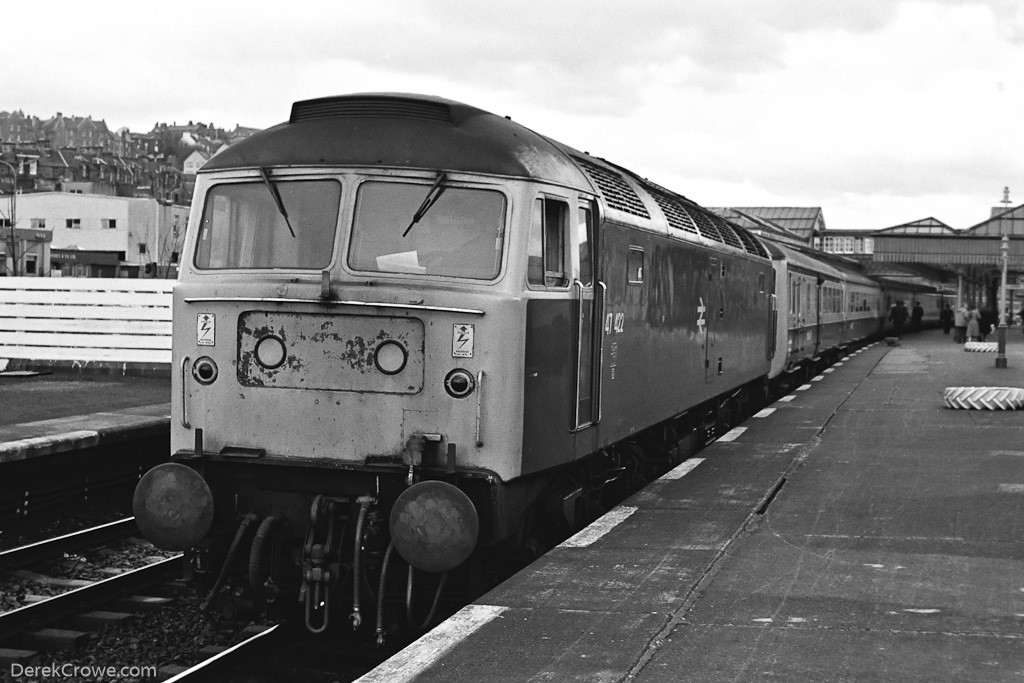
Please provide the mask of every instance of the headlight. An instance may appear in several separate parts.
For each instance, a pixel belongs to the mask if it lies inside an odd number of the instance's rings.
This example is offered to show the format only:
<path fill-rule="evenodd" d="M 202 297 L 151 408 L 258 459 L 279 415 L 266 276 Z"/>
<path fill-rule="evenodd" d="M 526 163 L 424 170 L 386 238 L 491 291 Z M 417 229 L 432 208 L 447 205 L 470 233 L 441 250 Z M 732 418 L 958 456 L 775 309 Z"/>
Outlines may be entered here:
<path fill-rule="evenodd" d="M 408 360 L 408 355 L 404 346 L 399 342 L 392 340 L 386 340 L 377 347 L 374 353 L 374 361 L 377 368 L 383 373 L 389 375 L 397 374 L 403 370 Z"/>
<path fill-rule="evenodd" d="M 273 369 L 282 365 L 286 357 L 286 351 L 284 343 L 280 338 L 272 335 L 261 338 L 257 343 L 255 347 L 255 356 L 258 363 L 268 369 Z"/>

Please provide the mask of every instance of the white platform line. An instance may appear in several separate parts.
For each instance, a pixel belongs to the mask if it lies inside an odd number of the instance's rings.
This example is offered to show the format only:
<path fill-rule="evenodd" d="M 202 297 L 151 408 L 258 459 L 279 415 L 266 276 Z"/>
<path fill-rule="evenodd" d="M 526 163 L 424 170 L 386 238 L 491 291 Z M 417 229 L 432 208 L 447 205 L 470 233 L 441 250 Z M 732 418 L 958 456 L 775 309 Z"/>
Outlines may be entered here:
<path fill-rule="evenodd" d="M 414 680 L 427 668 L 437 662 L 460 642 L 483 626 L 499 616 L 509 608 L 502 606 L 480 605 L 468 605 L 423 636 L 369 672 L 357 679 L 355 683 L 403 683 Z"/>
<path fill-rule="evenodd" d="M 844 365 L 844 361 L 839 361 L 835 363 L 835 366 L 840 366 Z"/>
<path fill-rule="evenodd" d="M 705 460 L 704 458 L 690 458 L 660 477 L 659 480 L 678 480 L 689 473 Z"/>
<path fill-rule="evenodd" d="M 753 415 L 753 417 L 758 418 L 765 418 L 769 416 L 775 412 L 776 408 L 767 407 L 761 410 Z"/>
<path fill-rule="evenodd" d="M 566 548 L 576 548 L 587 547 L 596 541 L 635 512 L 638 508 L 629 506 L 621 506 L 613 509 L 562 543 L 557 547 Z"/>
<path fill-rule="evenodd" d="M 733 441 L 741 435 L 747 430 L 747 427 L 736 427 L 727 432 L 716 440 L 719 442 L 729 442 Z"/>
<path fill-rule="evenodd" d="M 811 388 L 813 386 L 810 384 L 805 384 L 796 388 L 797 391 L 805 391 Z"/>
<path fill-rule="evenodd" d="M 778 401 L 783 402 L 789 402 L 795 399 L 795 395 L 791 394 L 782 397 L 778 399 Z"/>
<path fill-rule="evenodd" d="M 998 486 L 998 491 L 1006 493 L 1024 493 L 1024 484 L 1020 483 L 1000 483 Z"/>
<path fill-rule="evenodd" d="M 812 382 L 818 382 L 822 381 L 826 377 L 823 375 L 818 375 L 811 379 Z"/>
<path fill-rule="evenodd" d="M 822 372 L 825 374 L 831 373 L 835 371 L 835 368 L 827 368 Z"/>

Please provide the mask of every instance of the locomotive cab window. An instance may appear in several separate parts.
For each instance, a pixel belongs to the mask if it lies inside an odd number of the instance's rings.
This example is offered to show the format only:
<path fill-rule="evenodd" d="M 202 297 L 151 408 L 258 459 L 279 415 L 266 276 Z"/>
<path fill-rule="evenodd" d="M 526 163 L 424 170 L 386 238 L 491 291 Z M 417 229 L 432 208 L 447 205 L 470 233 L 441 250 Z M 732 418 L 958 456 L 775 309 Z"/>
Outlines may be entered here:
<path fill-rule="evenodd" d="M 500 192 L 436 184 L 434 190 L 429 184 L 416 183 L 368 181 L 359 187 L 348 258 L 349 267 L 362 271 L 446 276 L 486 280 L 494 279 L 500 272 L 505 230 L 505 198 Z"/>
<path fill-rule="evenodd" d="M 643 283 L 644 277 L 644 250 L 639 247 L 630 246 L 627 256 L 627 280 L 629 284 L 639 284 Z"/>
<path fill-rule="evenodd" d="M 540 198 L 535 201 L 531 225 L 528 249 L 528 281 L 530 285 L 545 287 L 565 287 L 568 283 L 566 260 L 566 247 L 568 228 L 568 203 L 550 198 Z"/>
<path fill-rule="evenodd" d="M 214 185 L 206 195 L 194 261 L 196 267 L 201 269 L 279 268 L 322 269 L 331 262 L 340 204 L 341 184 L 334 180 L 264 181 Z"/>

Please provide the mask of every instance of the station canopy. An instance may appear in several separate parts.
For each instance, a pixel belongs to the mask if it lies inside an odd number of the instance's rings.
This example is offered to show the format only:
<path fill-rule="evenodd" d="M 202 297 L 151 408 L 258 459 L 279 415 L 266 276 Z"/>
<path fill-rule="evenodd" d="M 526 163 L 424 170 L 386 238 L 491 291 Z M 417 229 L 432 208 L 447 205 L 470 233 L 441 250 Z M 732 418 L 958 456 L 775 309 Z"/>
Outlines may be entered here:
<path fill-rule="evenodd" d="M 965 230 L 956 230 L 932 217 L 871 233 L 874 243 L 873 259 L 877 262 L 912 263 L 928 264 L 938 266 L 989 266 L 999 263 L 1001 256 L 1000 248 L 1002 235 L 1009 235 L 1008 265 L 1019 269 L 1024 265 L 1024 204 L 997 214 L 991 218 Z"/>

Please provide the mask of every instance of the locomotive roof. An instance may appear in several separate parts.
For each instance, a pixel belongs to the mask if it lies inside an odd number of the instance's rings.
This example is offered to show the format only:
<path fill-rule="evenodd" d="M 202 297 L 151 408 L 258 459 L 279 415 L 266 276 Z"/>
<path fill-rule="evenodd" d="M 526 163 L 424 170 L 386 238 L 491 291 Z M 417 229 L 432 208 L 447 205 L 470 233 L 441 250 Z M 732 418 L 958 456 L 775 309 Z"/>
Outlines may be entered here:
<path fill-rule="evenodd" d="M 213 157 L 203 168 L 202 172 L 237 168 L 299 166 L 400 166 L 436 170 L 453 169 L 506 176 L 538 178 L 575 187 L 591 187 L 590 182 L 568 157 L 562 146 L 507 118 L 461 103 L 437 97 L 396 93 L 367 93 L 300 101 L 293 105 L 290 120 L 250 136 Z"/>
<path fill-rule="evenodd" d="M 665 232 L 762 257 L 769 257 L 761 243 L 745 231 L 683 197 L 604 160 L 593 157 L 537 133 L 513 121 L 475 107 L 439 97 L 396 93 L 362 93 L 294 102 L 289 121 L 254 134 L 214 156 L 199 172 L 262 167 L 317 166 L 407 167 L 434 171 L 451 170 L 536 179 L 575 188 L 586 188 L 604 198 L 609 209 L 617 212 L 617 219 L 640 228 Z M 648 197 L 646 202 L 626 180 L 627 175 Z M 663 224 L 651 211 L 656 203 L 666 218 Z"/>

